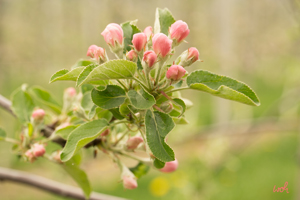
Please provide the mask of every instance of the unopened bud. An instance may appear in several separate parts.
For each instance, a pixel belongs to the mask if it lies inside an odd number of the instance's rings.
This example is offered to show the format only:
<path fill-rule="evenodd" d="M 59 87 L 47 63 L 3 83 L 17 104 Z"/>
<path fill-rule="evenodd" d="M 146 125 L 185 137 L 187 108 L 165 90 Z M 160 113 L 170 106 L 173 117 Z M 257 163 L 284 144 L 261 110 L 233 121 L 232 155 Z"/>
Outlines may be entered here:
<path fill-rule="evenodd" d="M 32 116 L 31 116 L 34 121 L 42 121 L 43 120 L 45 115 L 45 111 L 42 109 L 39 109 L 35 110 L 32 114 Z"/>
<path fill-rule="evenodd" d="M 44 155 L 46 151 L 44 145 L 40 144 L 34 144 L 31 149 L 32 149 L 32 152 L 35 157 L 39 157 Z"/>
<path fill-rule="evenodd" d="M 104 62 L 107 60 L 106 55 L 105 49 L 102 48 L 95 45 L 92 45 L 88 48 L 87 55 L 88 56 L 92 58 L 94 58 L 99 61 Z"/>
<path fill-rule="evenodd" d="M 181 80 L 181 78 L 185 75 L 186 71 L 182 66 L 176 65 L 172 65 L 168 70 L 166 74 L 167 79 L 169 79 L 173 81 L 177 81 Z"/>
<path fill-rule="evenodd" d="M 153 49 L 156 54 L 160 57 L 165 58 L 171 52 L 172 44 L 172 40 L 169 39 L 165 34 L 161 33 L 156 33 L 158 34 L 155 34 L 152 40 Z"/>
<path fill-rule="evenodd" d="M 138 54 L 135 52 L 137 51 L 131 50 L 128 52 L 127 51 L 126 57 L 127 59 L 133 62 L 136 62 L 138 58 Z"/>
<path fill-rule="evenodd" d="M 25 152 L 25 156 L 30 162 L 34 162 L 35 158 L 31 149 L 30 149 Z"/>
<path fill-rule="evenodd" d="M 148 41 L 153 35 L 152 27 L 150 26 L 149 26 L 145 28 L 143 32 L 146 34 L 147 38 Z"/>
<path fill-rule="evenodd" d="M 148 51 L 146 51 L 143 56 L 143 61 L 146 65 L 146 67 L 151 68 L 152 68 L 157 59 L 157 56 L 154 51 L 150 50 Z"/>
<path fill-rule="evenodd" d="M 101 136 L 106 136 L 111 132 L 109 131 L 111 130 L 107 129 L 101 133 Z"/>
<path fill-rule="evenodd" d="M 123 185 L 125 189 L 133 189 L 137 188 L 138 184 L 137 186 L 137 182 L 135 178 L 131 176 L 123 176 Z"/>
<path fill-rule="evenodd" d="M 133 45 L 137 52 L 139 52 L 143 50 L 147 42 L 147 35 L 144 33 L 137 33 L 133 35 L 133 37 L 132 41 Z"/>
<path fill-rule="evenodd" d="M 198 50 L 194 47 L 192 47 L 182 53 L 176 60 L 175 63 L 180 66 L 185 67 L 189 66 L 198 60 L 199 60 L 199 54 Z"/>
<path fill-rule="evenodd" d="M 76 93 L 76 92 L 75 88 L 71 87 L 70 87 L 66 89 L 65 92 L 65 93 L 67 96 L 73 98 L 71 97 L 75 97 Z"/>
<path fill-rule="evenodd" d="M 139 136 L 135 136 L 133 137 L 132 137 L 129 139 L 128 140 L 126 144 L 127 144 L 127 149 L 132 150 L 137 148 L 139 144 L 143 142 L 143 138 Z"/>
<path fill-rule="evenodd" d="M 173 40 L 174 44 L 172 45 L 176 46 L 185 39 L 188 35 L 190 31 L 187 24 L 181 20 L 179 20 L 174 23 L 173 23 L 169 29 L 170 37 Z"/>
<path fill-rule="evenodd" d="M 104 38 L 104 39 L 114 53 L 119 53 L 123 48 L 123 31 L 120 25 L 119 25 L 115 23 L 110 23 L 112 24 L 108 24 L 105 29 L 101 34 Z"/>
<path fill-rule="evenodd" d="M 162 172 L 167 173 L 174 172 L 178 167 L 178 161 L 176 158 L 175 160 L 170 162 L 166 162 L 164 167 L 161 169 L 159 170 Z"/>

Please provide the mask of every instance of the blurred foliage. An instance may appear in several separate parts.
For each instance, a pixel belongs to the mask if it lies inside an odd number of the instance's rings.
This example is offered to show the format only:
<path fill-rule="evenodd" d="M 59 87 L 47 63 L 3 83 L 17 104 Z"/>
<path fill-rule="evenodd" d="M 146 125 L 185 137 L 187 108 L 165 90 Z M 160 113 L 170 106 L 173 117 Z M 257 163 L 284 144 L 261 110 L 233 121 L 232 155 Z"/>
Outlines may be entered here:
<path fill-rule="evenodd" d="M 214 100 L 208 94 L 189 91 L 184 93 L 196 106 L 185 114 L 191 125 L 176 128 L 170 135 L 168 142 L 178 144 L 175 149 L 180 165 L 179 170 L 172 174 L 163 174 L 153 171 L 140 179 L 138 189 L 131 191 L 124 191 L 122 184 L 118 184 L 117 168 L 100 153 L 97 159 L 92 159 L 92 151 L 85 152 L 88 156 L 82 167 L 87 170 L 95 191 L 126 197 L 132 199 L 175 199 L 229 199 L 295 199 L 299 193 L 299 184 L 297 180 L 297 152 L 299 137 L 297 130 L 289 132 L 282 130 L 277 131 L 271 130 L 254 134 L 246 132 L 254 120 L 276 119 L 278 123 L 274 122 L 273 127 L 277 127 L 283 119 L 289 122 L 299 119 L 300 75 L 300 12 L 298 0 L 282 1 L 278 0 L 272 1 L 265 0 L 257 1 L 218 0 L 208 1 L 189 0 L 185 1 L 174 0 L 158 1 L 116 0 L 90 1 L 78 0 L 74 1 L 0 0 L 0 93 L 7 97 L 24 82 L 30 85 L 39 85 L 55 95 L 57 101 L 61 101 L 63 89 L 74 83 L 58 83 L 48 84 L 51 74 L 62 68 L 68 69 L 76 62 L 78 57 L 85 58 L 87 48 L 92 44 L 108 48 L 100 34 L 108 23 L 121 23 L 128 20 L 139 19 L 138 26 L 142 29 L 149 25 L 153 25 L 153 21 L 156 7 L 168 7 L 176 18 L 187 22 L 191 32 L 187 39 L 188 43 L 182 44 L 175 56 L 188 48 L 191 44 L 199 49 L 200 57 L 205 62 L 192 65 L 189 71 L 200 68 L 239 79 L 248 84 L 256 91 L 261 101 L 261 106 L 256 108 L 224 100 Z M 41 160 L 33 164 L 23 162 L 12 156 L 10 144 L 0 143 L 0 165 L 31 172 L 56 180 L 75 185 L 63 170 L 51 163 Z M 44 200 L 51 199 L 66 199 L 47 194 L 43 192 L 9 183 L 0 183 L 0 196 L 2 200 L 14 199 L 23 200 L 37 197 Z M 193 139 L 206 133 L 206 128 L 218 124 L 245 123 L 245 131 L 235 135 L 222 135 L 223 129 L 217 129 L 220 136 L 203 139 Z M 20 128 L 11 115 L 0 110 L 0 125 L 12 137 Z M 287 180 L 290 193 L 273 193 L 274 185 L 282 187 Z"/>

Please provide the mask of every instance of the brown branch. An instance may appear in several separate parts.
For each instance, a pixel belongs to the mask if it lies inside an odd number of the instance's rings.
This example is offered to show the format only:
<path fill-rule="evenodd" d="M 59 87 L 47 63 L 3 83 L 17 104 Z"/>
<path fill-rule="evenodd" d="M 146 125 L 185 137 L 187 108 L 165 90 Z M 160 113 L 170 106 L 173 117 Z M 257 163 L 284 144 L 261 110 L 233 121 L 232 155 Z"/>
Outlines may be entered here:
<path fill-rule="evenodd" d="M 61 196 L 65 197 L 69 197 L 80 200 L 85 200 L 85 197 L 81 189 L 71 186 L 67 185 L 35 175 L 28 173 L 10 169 L 0 167 L 0 181 L 10 181 L 27 185 Z M 90 200 L 126 200 L 123 198 L 121 198 L 103 194 L 101 194 L 93 192 L 90 197 Z"/>

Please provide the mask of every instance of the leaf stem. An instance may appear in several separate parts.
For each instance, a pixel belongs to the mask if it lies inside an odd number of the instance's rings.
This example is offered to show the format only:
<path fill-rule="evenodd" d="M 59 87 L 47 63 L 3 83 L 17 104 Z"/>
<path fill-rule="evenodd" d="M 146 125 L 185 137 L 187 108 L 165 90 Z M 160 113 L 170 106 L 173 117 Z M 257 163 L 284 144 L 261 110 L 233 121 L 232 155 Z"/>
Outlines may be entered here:
<path fill-rule="evenodd" d="M 134 80 L 138 82 L 138 83 L 142 85 L 142 87 L 144 87 L 149 93 L 150 90 L 147 86 L 138 79 L 134 77 L 133 78 Z"/>
<path fill-rule="evenodd" d="M 117 81 L 127 92 L 128 90 L 128 89 L 118 78 Z"/>
<path fill-rule="evenodd" d="M 114 144 L 115 147 L 129 132 L 129 130 L 128 130 L 118 139 L 117 140 Z"/>
<path fill-rule="evenodd" d="M 163 61 L 160 61 L 158 67 L 155 80 L 155 87 L 158 83 L 160 78 L 161 72 L 162 69 L 165 62 L 165 60 L 161 60 Z"/>
<path fill-rule="evenodd" d="M 166 94 L 178 91 L 187 89 L 191 89 L 188 87 L 181 87 L 183 88 L 179 88 L 171 90 L 166 92 Z"/>
<path fill-rule="evenodd" d="M 7 138 L 7 136 L 4 140 L 4 141 L 9 142 L 15 144 L 20 144 L 20 142 L 14 139 L 10 138 Z"/>

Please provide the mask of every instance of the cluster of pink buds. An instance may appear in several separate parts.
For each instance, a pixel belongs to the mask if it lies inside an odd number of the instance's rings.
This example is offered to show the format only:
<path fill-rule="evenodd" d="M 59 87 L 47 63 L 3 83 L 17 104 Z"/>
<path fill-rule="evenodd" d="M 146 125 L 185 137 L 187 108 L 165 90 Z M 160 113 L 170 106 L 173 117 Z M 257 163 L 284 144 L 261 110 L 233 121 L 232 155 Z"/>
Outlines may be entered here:
<path fill-rule="evenodd" d="M 115 23 L 110 23 L 112 24 L 108 24 L 105 29 L 101 34 L 104 38 L 104 39 L 109 46 L 112 51 L 113 52 L 121 58 L 120 55 L 123 51 L 123 31 L 120 25 L 119 25 Z"/>
<path fill-rule="evenodd" d="M 32 162 L 38 157 L 40 157 L 44 155 L 46 151 L 45 152 L 45 148 L 44 145 L 40 144 L 35 144 L 33 145 L 32 145 L 31 149 L 30 149 L 25 152 L 25 156 L 27 157 L 30 162 Z"/>
<path fill-rule="evenodd" d="M 88 48 L 87 55 L 88 56 L 92 58 L 95 58 L 100 64 L 105 62 L 107 59 L 107 57 L 105 49 L 102 48 L 95 45 L 92 45 Z"/>

